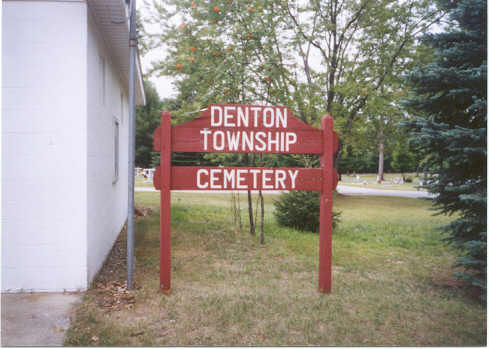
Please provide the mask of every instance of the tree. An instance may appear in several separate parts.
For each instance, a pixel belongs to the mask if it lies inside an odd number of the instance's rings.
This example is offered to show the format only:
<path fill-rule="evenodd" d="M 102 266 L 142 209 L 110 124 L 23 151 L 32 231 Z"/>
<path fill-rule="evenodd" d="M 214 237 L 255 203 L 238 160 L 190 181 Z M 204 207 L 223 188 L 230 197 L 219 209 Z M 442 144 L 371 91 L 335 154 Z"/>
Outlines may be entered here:
<path fill-rule="evenodd" d="M 161 6 L 160 1 L 154 1 L 148 21 L 161 24 L 162 33 L 145 34 L 148 47 L 169 46 L 169 56 L 154 64 L 154 72 L 179 77 L 177 86 L 186 105 L 197 102 L 199 108 L 205 107 L 211 102 L 269 103 L 287 105 L 305 122 L 317 126 L 325 112 L 329 112 L 337 119 L 342 138 L 349 137 L 355 123 L 363 120 L 359 117 L 373 95 L 383 89 L 388 92 L 391 82 L 415 60 L 415 36 L 428 28 L 443 15 L 426 0 L 382 0 L 312 1 L 299 4 L 293 1 L 240 1 L 220 0 L 211 2 L 166 0 L 166 6 Z"/>
<path fill-rule="evenodd" d="M 152 166 L 153 136 L 154 131 L 160 123 L 160 118 L 163 107 L 163 104 L 156 90 L 150 81 L 143 81 L 146 98 L 146 104 L 136 108 L 136 141 L 135 164 L 139 167 L 148 168 Z"/>
<path fill-rule="evenodd" d="M 400 85 L 397 80 L 395 85 L 392 84 L 388 87 L 396 86 L 396 89 L 382 89 L 377 92 L 373 92 L 369 102 L 364 109 L 365 126 L 361 128 L 357 127 L 353 130 L 352 134 L 358 133 L 358 129 L 365 131 L 358 136 L 362 138 L 370 144 L 377 144 L 377 182 L 380 183 L 384 180 L 384 172 L 387 168 L 388 164 L 385 159 L 394 147 L 395 140 L 403 137 L 406 132 L 398 127 L 398 123 L 404 118 L 404 114 L 402 113 L 398 102 L 400 97 L 399 91 Z"/>
<path fill-rule="evenodd" d="M 427 118 L 418 117 L 408 124 L 412 131 L 413 139 L 419 148 L 425 155 L 425 165 L 431 177 L 425 187 L 431 192 L 438 195 L 432 202 L 440 214 L 458 215 L 445 229 L 447 236 L 446 240 L 462 251 L 455 266 L 463 267 L 464 271 L 456 274 L 469 281 L 475 286 L 486 289 L 487 223 L 487 175 L 486 171 L 487 157 L 487 67 L 487 45 L 486 14 L 487 2 L 479 0 L 439 0 L 439 6 L 449 12 L 450 21 L 442 33 L 424 35 L 422 42 L 434 48 L 435 54 L 432 62 L 412 71 L 407 78 L 416 93 L 406 102 L 411 111 Z"/>
<path fill-rule="evenodd" d="M 415 155 L 410 149 L 408 140 L 404 138 L 400 138 L 399 140 L 395 142 L 392 157 L 391 166 L 394 171 L 403 173 L 408 172 L 412 172 L 410 171 L 416 170 L 416 162 Z"/>
<path fill-rule="evenodd" d="M 355 0 L 345 1 L 335 0 L 325 1 L 315 0 L 294 6 L 288 1 L 282 2 L 289 15 L 289 20 L 293 23 L 295 39 L 298 43 L 303 61 L 302 67 L 306 76 L 311 96 L 319 95 L 326 96 L 319 100 L 310 98 L 309 102 L 315 106 L 320 114 L 324 110 L 335 116 L 335 126 L 340 132 L 341 144 L 353 144 L 357 141 L 354 136 L 356 126 L 362 127 L 368 120 L 369 114 L 366 109 L 379 96 L 385 99 L 395 95 L 398 89 L 397 77 L 416 62 L 417 56 L 416 36 L 425 31 L 445 15 L 432 6 L 430 1 L 410 0 L 406 1 L 388 0 Z M 313 67 L 310 59 L 314 55 L 321 57 L 321 65 Z M 382 148 L 382 132 L 379 132 L 379 148 Z M 382 112 L 384 120 L 391 115 L 386 112 Z M 341 157 L 342 146 L 336 156 Z M 382 105 L 389 106 L 389 102 Z"/>
<path fill-rule="evenodd" d="M 164 45 L 168 46 L 168 56 L 154 63 L 152 72 L 177 77 L 176 85 L 182 105 L 176 116 L 195 117 L 197 112 L 212 103 L 227 103 L 287 105 L 298 118 L 311 125 L 319 127 L 321 118 L 327 111 L 333 115 L 343 143 L 354 142 L 353 131 L 356 125 L 362 126 L 366 123 L 367 107 L 384 90 L 384 99 L 389 98 L 397 92 L 395 77 L 414 62 L 416 55 L 415 36 L 438 20 L 440 12 L 432 7 L 429 0 L 318 0 L 307 2 L 264 0 L 237 1 L 229 0 L 201 1 L 179 0 L 154 1 L 146 20 L 160 26 L 161 32 L 144 34 L 148 48 Z M 307 167 L 320 166 L 318 157 L 298 156 L 283 156 L 276 159 Z M 383 114 L 386 119 L 390 114 L 383 109 Z M 225 160 L 225 156 L 213 159 Z"/>

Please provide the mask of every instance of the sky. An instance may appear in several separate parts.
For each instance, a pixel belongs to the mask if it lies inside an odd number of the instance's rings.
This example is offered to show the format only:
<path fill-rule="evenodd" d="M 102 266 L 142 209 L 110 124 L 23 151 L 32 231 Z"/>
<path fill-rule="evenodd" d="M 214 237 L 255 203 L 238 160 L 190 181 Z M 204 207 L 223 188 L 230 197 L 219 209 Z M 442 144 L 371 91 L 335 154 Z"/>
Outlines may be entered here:
<path fill-rule="evenodd" d="M 177 93 L 176 89 L 172 85 L 174 78 L 166 76 L 158 77 L 154 74 L 148 79 L 154 83 L 159 95 L 162 99 L 164 98 L 175 97 Z M 151 62 L 159 60 L 165 57 L 165 47 L 161 47 L 158 49 L 154 49 L 149 52 L 145 56 L 141 56 L 141 61 L 143 72 L 146 73 L 151 66 Z M 159 27 L 151 24 L 145 23 L 144 25 L 146 30 L 150 32 L 158 32 Z M 143 5 L 143 1 L 137 1 L 136 3 L 138 11 L 142 12 L 144 16 L 144 14 L 147 10 Z"/>
<path fill-rule="evenodd" d="M 176 97 L 176 90 L 171 83 L 175 80 L 173 78 L 166 76 L 158 77 L 153 74 L 149 79 L 150 81 L 154 83 L 160 97 L 161 98 Z M 163 47 L 157 50 L 153 50 L 145 55 L 146 56 L 141 57 L 142 69 L 146 73 L 151 66 L 151 62 L 159 59 L 165 56 L 165 51 Z"/>

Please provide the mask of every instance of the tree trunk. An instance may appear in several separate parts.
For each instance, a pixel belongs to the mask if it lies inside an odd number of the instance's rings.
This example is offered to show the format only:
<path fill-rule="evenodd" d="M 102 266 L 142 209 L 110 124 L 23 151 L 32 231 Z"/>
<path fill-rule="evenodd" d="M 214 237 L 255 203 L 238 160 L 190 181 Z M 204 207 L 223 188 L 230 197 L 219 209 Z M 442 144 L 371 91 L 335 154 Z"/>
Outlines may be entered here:
<path fill-rule="evenodd" d="M 340 164 L 339 166 L 341 154 L 343 146 L 340 140 L 339 141 L 338 149 L 337 151 L 334 155 L 333 160 L 333 166 L 336 170 L 338 175 L 338 180 L 340 183 L 342 176 L 340 169 Z"/>
<path fill-rule="evenodd" d="M 256 235 L 254 222 L 253 217 L 253 206 L 252 201 L 251 192 L 252 191 L 248 190 L 248 209 L 249 213 L 250 229 L 250 234 L 252 235 Z"/>
<path fill-rule="evenodd" d="M 381 129 L 379 139 L 379 152 L 378 165 L 378 169 L 377 182 L 380 183 L 384 180 L 384 141 L 383 132 Z"/>
<path fill-rule="evenodd" d="M 264 244 L 264 200 L 263 195 L 261 189 L 259 191 L 260 202 L 261 204 L 261 218 L 260 237 L 260 243 L 263 244 Z"/>
<path fill-rule="evenodd" d="M 255 226 L 253 216 L 253 208 L 251 192 L 252 191 L 248 190 L 248 210 L 249 214 L 250 230 L 250 234 L 252 235 L 256 235 L 255 228 Z M 245 153 L 244 158 L 245 161 L 244 161 L 246 165 L 249 165 L 249 158 L 248 153 Z"/>
<path fill-rule="evenodd" d="M 261 217 L 260 236 L 260 243 L 263 244 L 264 244 L 264 200 L 262 191 L 260 188 L 259 193 L 260 203 L 261 213 Z M 259 158 L 260 162 L 260 166 L 263 167 L 263 155 L 261 152 Z"/>

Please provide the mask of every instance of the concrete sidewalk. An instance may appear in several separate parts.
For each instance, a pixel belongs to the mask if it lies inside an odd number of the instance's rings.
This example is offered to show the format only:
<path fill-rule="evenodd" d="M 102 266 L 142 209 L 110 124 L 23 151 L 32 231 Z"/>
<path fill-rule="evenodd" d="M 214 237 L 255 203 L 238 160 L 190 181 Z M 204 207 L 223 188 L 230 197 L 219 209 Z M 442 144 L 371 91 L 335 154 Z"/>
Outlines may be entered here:
<path fill-rule="evenodd" d="M 74 304 L 82 299 L 82 293 L 1 293 L 1 346 L 63 346 L 65 332 L 70 326 L 70 319 Z"/>

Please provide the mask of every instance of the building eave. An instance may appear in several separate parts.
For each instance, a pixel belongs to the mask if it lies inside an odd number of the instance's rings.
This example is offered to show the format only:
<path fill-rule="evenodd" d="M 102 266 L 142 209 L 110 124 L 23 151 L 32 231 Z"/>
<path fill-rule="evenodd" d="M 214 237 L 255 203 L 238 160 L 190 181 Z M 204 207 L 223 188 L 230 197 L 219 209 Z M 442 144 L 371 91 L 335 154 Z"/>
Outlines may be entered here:
<path fill-rule="evenodd" d="M 124 0 L 87 0 L 87 4 L 96 24 L 102 35 L 112 60 L 119 72 L 122 83 L 127 90 L 129 79 L 129 23 L 128 19 L 129 17 L 128 8 Z M 136 105 L 145 105 L 145 98 L 142 72 L 139 55 L 138 53 L 136 68 Z"/>

